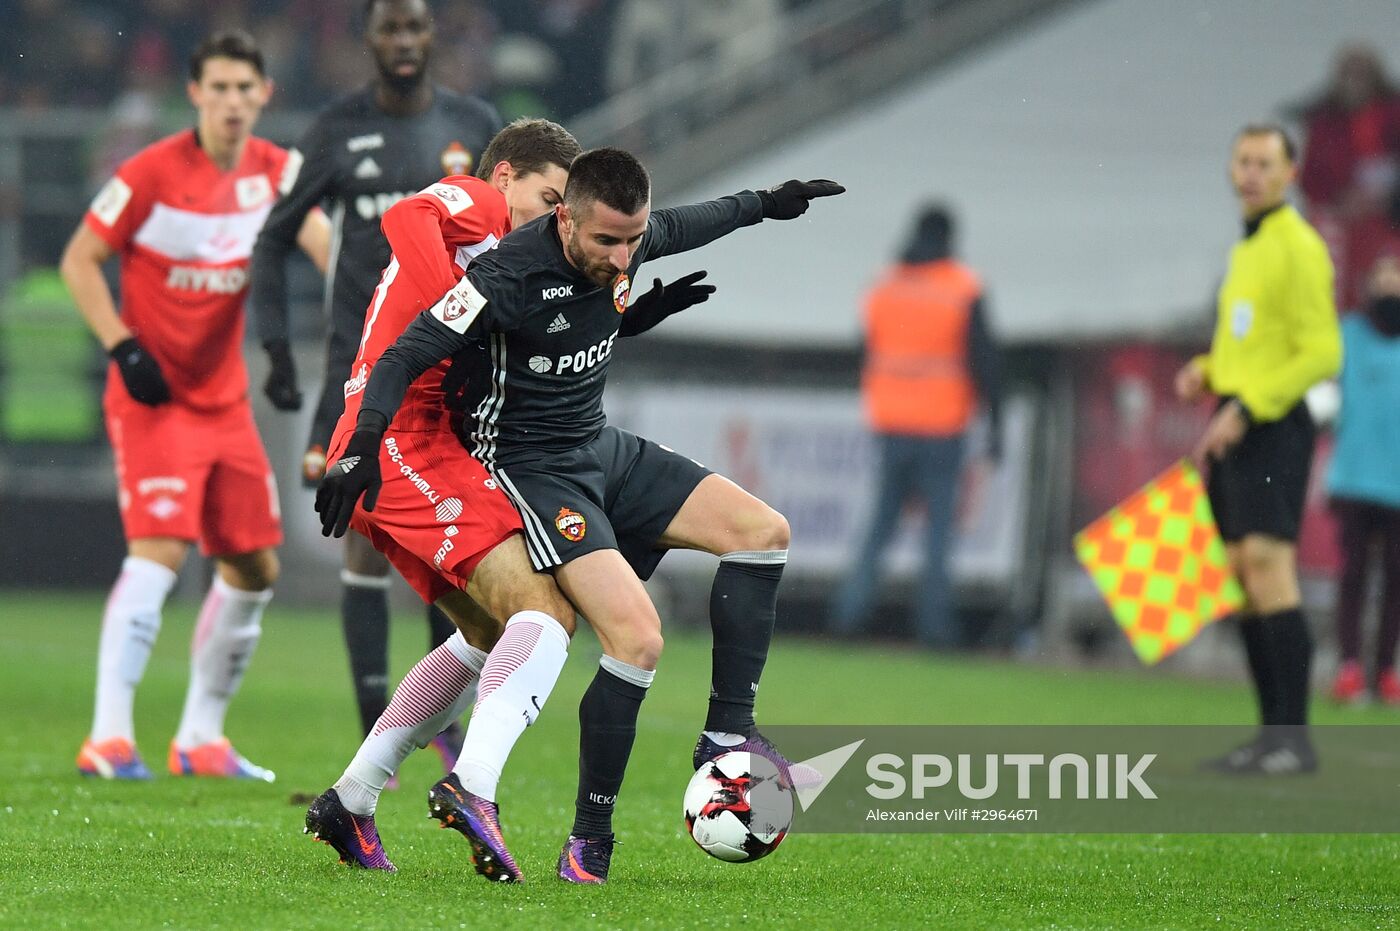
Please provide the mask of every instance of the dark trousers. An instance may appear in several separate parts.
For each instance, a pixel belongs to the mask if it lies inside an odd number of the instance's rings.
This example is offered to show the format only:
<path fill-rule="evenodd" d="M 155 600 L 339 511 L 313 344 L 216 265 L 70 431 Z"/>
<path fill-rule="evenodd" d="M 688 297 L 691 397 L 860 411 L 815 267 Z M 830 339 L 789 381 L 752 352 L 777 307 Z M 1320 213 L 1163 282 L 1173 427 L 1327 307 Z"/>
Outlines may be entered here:
<path fill-rule="evenodd" d="M 903 505 L 911 499 L 921 499 L 928 508 L 923 541 L 923 564 L 916 593 L 915 628 L 920 641 L 932 646 L 953 646 L 962 639 L 952 612 L 951 587 L 947 567 L 955 502 L 964 453 L 964 436 L 927 437 L 881 434 L 877 436 L 881 458 L 876 504 L 866 534 L 848 575 L 837 594 L 833 610 L 833 626 L 837 633 L 853 634 L 866 622 L 876 595 L 882 552 L 895 535 Z"/>
<path fill-rule="evenodd" d="M 1332 501 L 1332 508 L 1339 521 L 1339 539 L 1342 561 L 1336 616 L 1338 636 L 1343 660 L 1359 660 L 1361 656 L 1361 626 L 1368 572 L 1375 543 L 1381 575 L 1381 614 L 1377 640 L 1376 667 L 1383 670 L 1394 666 L 1397 641 L 1400 637 L 1400 509 L 1358 500 L 1339 498 Z"/>

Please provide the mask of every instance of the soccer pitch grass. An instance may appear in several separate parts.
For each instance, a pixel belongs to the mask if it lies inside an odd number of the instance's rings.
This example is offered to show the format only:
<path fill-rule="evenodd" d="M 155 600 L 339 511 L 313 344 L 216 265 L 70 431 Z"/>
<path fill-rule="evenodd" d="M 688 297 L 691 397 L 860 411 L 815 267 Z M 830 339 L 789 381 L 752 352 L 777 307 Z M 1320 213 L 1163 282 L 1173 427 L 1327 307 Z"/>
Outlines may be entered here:
<path fill-rule="evenodd" d="M 613 880 L 604 887 L 569 887 L 554 878 L 554 861 L 570 824 L 576 772 L 576 704 L 595 668 L 597 642 L 582 633 L 541 721 L 526 733 L 504 776 L 501 800 L 506 830 L 529 882 L 519 886 L 491 886 L 472 871 L 466 841 L 426 819 L 425 790 L 439 774 L 436 754 L 416 753 L 403 770 L 403 789 L 382 799 L 377 821 L 398 875 L 372 874 L 339 866 L 332 851 L 300 834 L 306 801 L 336 778 L 358 741 L 344 650 L 334 612 L 271 606 L 260 650 L 229 720 L 229 732 L 243 753 L 278 772 L 276 785 L 179 780 L 163 774 L 165 751 L 180 714 L 194 604 L 172 604 L 137 702 L 137 738 L 158 779 L 141 785 L 80 780 L 72 762 L 89 722 L 100 597 L 0 594 L 4 664 L 0 684 L 0 840 L 0 928 L 238 928 L 881 927 L 996 928 L 1393 927 L 1400 923 L 1400 839 L 1394 836 L 968 835 L 791 836 L 771 858 L 735 866 L 706 858 L 683 833 L 680 808 L 708 684 L 708 638 L 690 633 L 673 634 L 643 715 L 618 814 Z M 787 639 L 775 644 L 760 703 L 761 719 L 777 723 L 1245 723 L 1252 715 L 1245 687 L 1122 672 L 1067 671 L 978 660 L 932 658 L 911 650 L 854 648 Z M 426 628 L 416 611 L 394 624 L 392 671 L 401 676 L 425 648 Z M 1342 712 L 1319 706 L 1319 721 L 1392 723 L 1397 716 L 1380 709 Z"/>

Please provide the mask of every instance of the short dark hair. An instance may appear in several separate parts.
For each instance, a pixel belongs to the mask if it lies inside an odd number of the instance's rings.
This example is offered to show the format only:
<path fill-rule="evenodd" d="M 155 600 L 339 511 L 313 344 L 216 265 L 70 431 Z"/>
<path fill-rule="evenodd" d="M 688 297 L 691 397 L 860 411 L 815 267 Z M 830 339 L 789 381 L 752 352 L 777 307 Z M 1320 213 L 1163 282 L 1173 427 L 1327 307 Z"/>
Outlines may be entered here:
<path fill-rule="evenodd" d="M 366 0 L 362 9 L 362 30 L 368 30 L 370 22 L 376 7 L 381 3 L 386 2 L 386 0 Z M 433 5 L 432 0 L 422 0 L 430 17 L 434 15 Z"/>
<path fill-rule="evenodd" d="M 1290 162 L 1296 162 L 1298 154 L 1296 145 L 1291 135 L 1283 125 L 1273 122 L 1259 122 L 1247 124 L 1236 135 L 1236 141 L 1245 137 L 1271 135 L 1275 135 L 1280 138 L 1285 155 Z"/>
<path fill-rule="evenodd" d="M 476 174 L 478 178 L 488 181 L 494 169 L 500 162 L 508 162 L 519 174 L 540 173 L 553 164 L 568 170 L 581 151 L 581 147 L 575 138 L 559 124 L 543 119 L 520 118 L 507 125 L 493 137 L 482 154 Z"/>
<path fill-rule="evenodd" d="M 191 55 L 189 63 L 189 71 L 191 79 L 197 82 L 201 80 L 205 62 L 211 58 L 225 58 L 237 61 L 244 61 L 252 65 L 260 76 L 266 76 L 263 56 L 251 34 L 239 29 L 216 31 L 205 38 L 195 49 Z"/>
<path fill-rule="evenodd" d="M 571 211 L 586 211 L 595 200 L 625 214 L 632 215 L 642 210 L 650 201 L 650 178 L 645 168 L 635 156 L 619 148 L 603 147 L 584 152 L 575 159 L 570 168 L 570 175 L 564 194 L 564 201 Z"/>

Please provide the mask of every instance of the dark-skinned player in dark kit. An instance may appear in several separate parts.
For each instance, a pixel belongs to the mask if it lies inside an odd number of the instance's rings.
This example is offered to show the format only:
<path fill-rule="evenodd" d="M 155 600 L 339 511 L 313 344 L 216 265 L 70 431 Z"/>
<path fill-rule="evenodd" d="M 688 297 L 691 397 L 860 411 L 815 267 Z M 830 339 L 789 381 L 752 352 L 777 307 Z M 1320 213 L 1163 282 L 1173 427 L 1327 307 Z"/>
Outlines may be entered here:
<path fill-rule="evenodd" d="M 303 479 L 312 485 L 322 477 L 330 436 L 340 415 L 371 296 L 391 255 L 379 223 L 388 207 L 447 175 L 467 175 L 502 123 L 490 104 L 434 86 L 429 78 L 434 22 L 426 0 L 367 0 L 364 39 L 378 71 L 371 84 L 327 105 L 292 151 L 278 202 L 258 238 L 253 255 L 251 305 L 259 339 L 269 353 L 270 373 L 263 390 L 278 410 L 295 411 L 303 403 L 289 346 L 286 260 L 302 217 L 319 204 L 327 204 L 333 226 L 333 257 L 324 285 L 328 334 L 324 380 L 303 462 Z M 342 579 L 342 619 L 363 733 L 367 734 L 388 703 L 389 562 L 361 537 L 353 534 L 346 541 Z M 436 607 L 428 606 L 430 649 L 451 637 L 455 627 Z M 434 744 L 450 769 L 462 736 L 455 721 Z"/>
<path fill-rule="evenodd" d="M 470 371 L 460 406 L 459 438 L 513 501 L 523 518 L 527 548 L 536 570 L 551 572 L 567 597 L 591 623 L 604 650 L 597 673 L 580 704 L 580 778 L 574 825 L 559 857 L 558 875 L 571 883 L 601 883 L 607 879 L 614 843 L 611 818 L 635 735 L 636 720 L 662 651 L 661 621 L 643 585 L 668 549 L 702 550 L 720 557 L 710 602 L 713 649 L 712 684 L 707 718 L 692 755 L 696 767 L 727 751 L 763 753 L 794 784 L 807 784 L 810 773 L 789 763 L 755 727 L 754 705 L 773 630 L 777 595 L 791 531 L 782 515 L 734 483 L 670 449 L 607 424 L 601 401 L 612 348 L 626 317 L 631 282 L 643 261 L 688 251 L 764 219 L 796 219 L 813 200 L 845 191 L 833 181 L 790 181 L 764 192 L 747 191 L 701 204 L 650 210 L 650 177 L 633 155 L 607 147 L 586 152 L 573 162 L 563 201 L 554 213 L 521 227 L 471 265 L 462 280 L 415 320 L 372 370 L 353 437 L 322 483 L 316 504 L 326 530 L 343 532 L 361 499 L 371 510 L 380 487 L 379 452 L 387 426 L 412 381 L 447 357 Z"/>

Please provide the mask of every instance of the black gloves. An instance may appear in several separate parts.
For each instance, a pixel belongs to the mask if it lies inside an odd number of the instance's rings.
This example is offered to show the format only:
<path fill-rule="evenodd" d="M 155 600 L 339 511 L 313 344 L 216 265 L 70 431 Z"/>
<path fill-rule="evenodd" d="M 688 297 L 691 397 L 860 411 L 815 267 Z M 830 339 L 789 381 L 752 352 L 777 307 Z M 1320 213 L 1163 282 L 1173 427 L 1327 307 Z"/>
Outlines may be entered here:
<path fill-rule="evenodd" d="M 171 391 L 158 363 L 134 337 L 129 337 L 114 346 L 109 352 L 131 397 L 138 402 L 150 406 L 155 406 L 171 401 Z"/>
<path fill-rule="evenodd" d="M 345 534 L 357 503 L 363 494 L 365 511 L 374 509 L 382 482 L 379 461 L 379 452 L 383 437 L 383 430 L 360 428 L 351 437 L 342 456 L 328 468 L 317 490 L 315 509 L 320 516 L 323 536 L 341 537 Z"/>
<path fill-rule="evenodd" d="M 660 323 L 667 317 L 696 304 L 705 302 L 716 289 L 713 285 L 697 283 L 708 274 L 703 270 L 685 276 L 665 285 L 657 278 L 652 289 L 634 301 L 625 311 L 619 330 L 620 337 L 629 337 L 643 333 Z"/>
<path fill-rule="evenodd" d="M 846 190 L 841 184 L 827 180 L 815 180 L 804 182 L 796 180 L 790 180 L 768 190 L 757 192 L 762 204 L 762 216 L 768 219 L 789 220 L 801 216 L 808 208 L 812 199 L 840 194 Z"/>
<path fill-rule="evenodd" d="M 270 363 L 270 370 L 263 388 L 265 394 L 276 409 L 283 411 L 296 411 L 301 408 L 303 397 L 298 388 L 294 362 L 287 342 L 280 340 L 264 344 Z"/>

